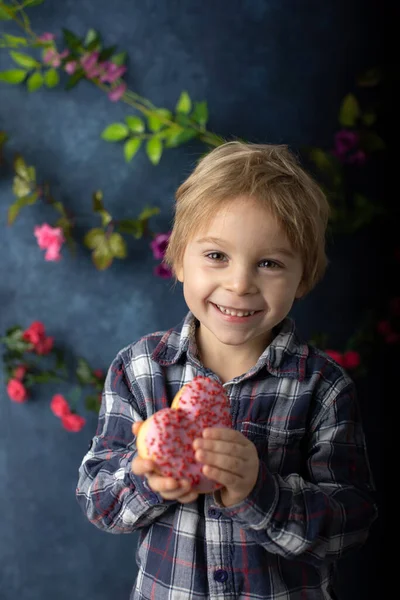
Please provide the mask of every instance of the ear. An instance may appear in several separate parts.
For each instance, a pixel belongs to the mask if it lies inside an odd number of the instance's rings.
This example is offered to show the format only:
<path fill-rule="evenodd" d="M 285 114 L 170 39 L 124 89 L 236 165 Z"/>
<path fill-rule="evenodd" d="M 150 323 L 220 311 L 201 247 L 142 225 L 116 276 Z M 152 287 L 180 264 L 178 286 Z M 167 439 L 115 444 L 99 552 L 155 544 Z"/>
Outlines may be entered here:
<path fill-rule="evenodd" d="M 305 280 L 300 281 L 300 282 L 295 295 L 295 298 L 298 299 L 302 298 L 305 295 L 306 291 L 306 285 L 304 281 Z"/>

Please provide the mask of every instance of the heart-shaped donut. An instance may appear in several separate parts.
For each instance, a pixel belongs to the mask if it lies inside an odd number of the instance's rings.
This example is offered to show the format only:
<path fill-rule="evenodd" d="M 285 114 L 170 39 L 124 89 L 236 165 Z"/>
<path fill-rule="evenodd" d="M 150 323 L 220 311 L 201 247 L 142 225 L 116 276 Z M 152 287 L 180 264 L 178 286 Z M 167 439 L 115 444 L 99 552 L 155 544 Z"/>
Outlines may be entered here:
<path fill-rule="evenodd" d="M 157 466 L 157 470 L 161 476 L 177 479 L 186 479 L 190 481 L 193 489 L 201 493 L 209 493 L 221 487 L 221 485 L 208 479 L 202 472 L 202 464 L 196 461 L 192 443 L 197 438 L 201 438 L 203 430 L 210 427 L 231 427 L 231 418 L 228 398 L 222 385 L 213 379 L 201 376 L 197 376 L 191 381 L 183 386 L 176 395 L 170 408 L 161 409 L 143 422 L 138 432 L 136 441 L 138 454 L 141 458 L 152 460 Z"/>

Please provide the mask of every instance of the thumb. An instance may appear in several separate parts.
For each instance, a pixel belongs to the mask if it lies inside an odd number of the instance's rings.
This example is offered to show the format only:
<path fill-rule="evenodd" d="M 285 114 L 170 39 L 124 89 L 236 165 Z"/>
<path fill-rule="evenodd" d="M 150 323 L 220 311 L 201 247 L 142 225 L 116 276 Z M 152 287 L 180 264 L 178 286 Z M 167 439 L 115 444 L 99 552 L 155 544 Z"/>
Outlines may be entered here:
<path fill-rule="evenodd" d="M 143 423 L 143 421 L 137 421 L 139 422 L 135 422 L 132 426 L 132 432 L 136 437 Z"/>

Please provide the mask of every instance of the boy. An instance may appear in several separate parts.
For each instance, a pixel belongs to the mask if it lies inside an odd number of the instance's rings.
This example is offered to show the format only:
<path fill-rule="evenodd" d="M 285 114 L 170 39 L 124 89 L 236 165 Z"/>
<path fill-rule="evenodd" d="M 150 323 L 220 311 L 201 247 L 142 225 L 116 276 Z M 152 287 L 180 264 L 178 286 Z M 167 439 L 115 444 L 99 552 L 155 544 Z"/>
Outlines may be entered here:
<path fill-rule="evenodd" d="M 322 276 L 326 265 L 324 240 L 329 210 L 325 195 L 284 146 L 254 145 L 231 141 L 208 153 L 177 191 L 175 221 L 166 256 L 182 286 L 189 313 L 178 328 L 148 336 L 120 351 L 112 364 L 107 377 L 96 436 L 80 467 L 77 498 L 88 519 L 101 529 L 114 533 L 140 532 L 137 555 L 139 571 L 131 600 L 252 599 L 312 600 L 336 598 L 332 586 L 335 561 L 348 551 L 364 543 L 377 511 L 369 495 L 373 489 L 353 382 L 331 358 L 300 340 L 288 315 L 295 299 L 307 294 Z M 209 429 L 194 444 L 197 459 L 204 464 L 204 474 L 224 486 L 214 494 L 198 495 L 184 482 L 155 475 L 153 462 L 137 457 L 135 438 L 139 422 L 170 403 L 180 387 L 198 374 L 220 379 L 230 399 L 233 430 Z"/>

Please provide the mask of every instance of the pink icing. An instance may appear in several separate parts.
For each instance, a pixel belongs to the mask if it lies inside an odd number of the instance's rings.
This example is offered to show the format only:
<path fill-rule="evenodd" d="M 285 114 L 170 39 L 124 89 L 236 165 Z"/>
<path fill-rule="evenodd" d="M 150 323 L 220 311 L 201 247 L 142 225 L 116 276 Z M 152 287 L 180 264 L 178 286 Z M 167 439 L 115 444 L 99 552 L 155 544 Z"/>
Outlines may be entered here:
<path fill-rule="evenodd" d="M 194 439 L 202 437 L 202 431 L 208 427 L 231 427 L 231 419 L 228 400 L 224 388 L 217 381 L 204 377 L 198 376 L 183 387 L 177 409 L 165 408 L 156 412 L 151 419 L 146 434 L 146 445 L 148 450 L 163 476 L 179 479 L 188 479 L 199 492 L 206 493 L 214 490 L 221 486 L 207 478 L 201 471 L 202 465 L 196 461 L 192 444 Z"/>

